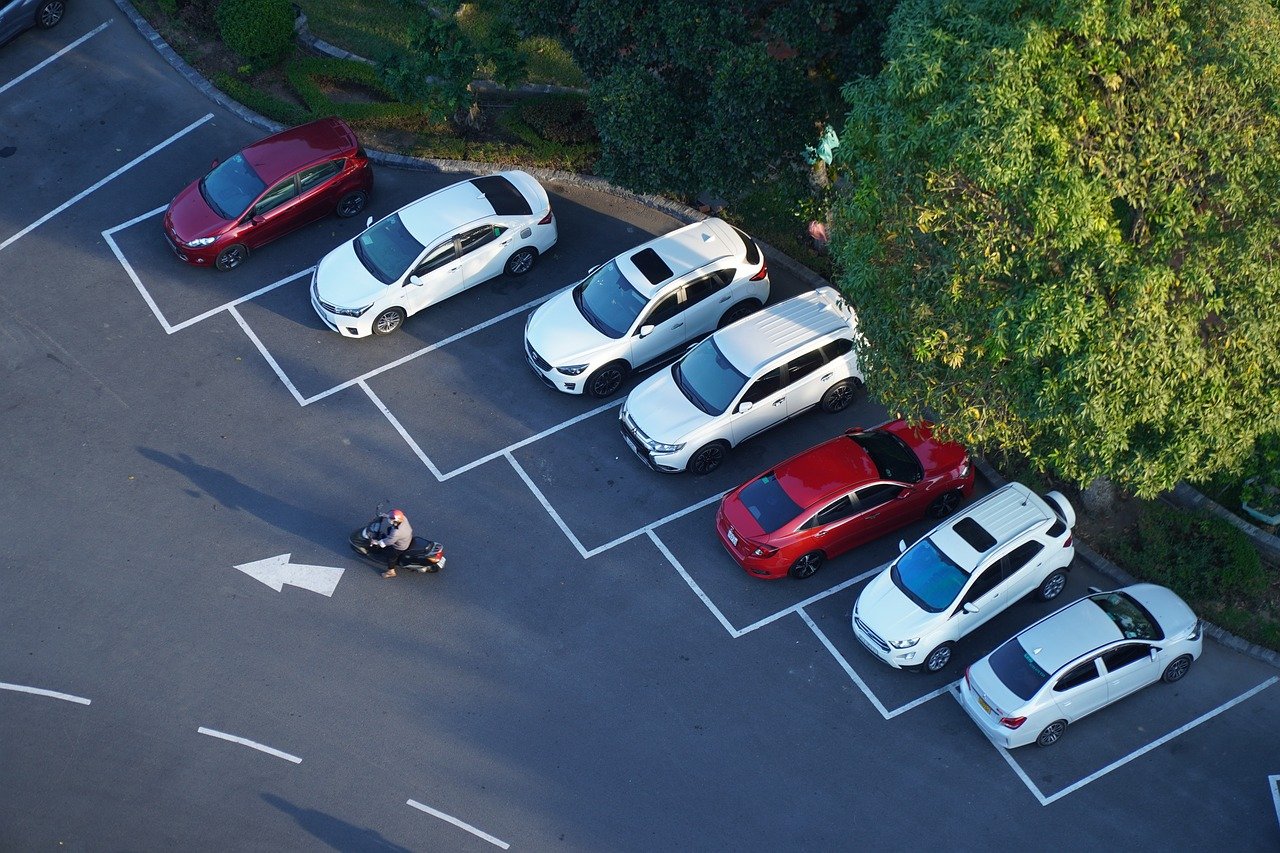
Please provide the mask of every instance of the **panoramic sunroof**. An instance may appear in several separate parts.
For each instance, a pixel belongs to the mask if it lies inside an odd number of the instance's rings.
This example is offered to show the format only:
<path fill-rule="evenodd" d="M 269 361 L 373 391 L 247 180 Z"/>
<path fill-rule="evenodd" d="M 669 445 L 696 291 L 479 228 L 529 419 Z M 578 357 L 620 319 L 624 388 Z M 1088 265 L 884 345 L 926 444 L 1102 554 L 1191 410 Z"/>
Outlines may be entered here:
<path fill-rule="evenodd" d="M 953 526 L 953 530 L 976 551 L 980 553 L 987 551 L 995 545 L 996 541 L 993 536 L 972 518 L 966 517 L 956 522 Z"/>
<path fill-rule="evenodd" d="M 630 259 L 651 284 L 658 284 L 668 279 L 673 275 L 673 271 L 652 248 L 646 248 L 632 255 Z"/>

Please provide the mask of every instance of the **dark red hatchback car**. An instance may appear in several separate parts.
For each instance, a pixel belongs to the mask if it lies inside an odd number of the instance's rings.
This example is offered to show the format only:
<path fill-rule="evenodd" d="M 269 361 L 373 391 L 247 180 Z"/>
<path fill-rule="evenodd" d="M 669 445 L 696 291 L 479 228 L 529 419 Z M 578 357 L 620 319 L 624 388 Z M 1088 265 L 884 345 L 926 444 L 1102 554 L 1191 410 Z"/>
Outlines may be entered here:
<path fill-rule="evenodd" d="M 941 518 L 952 513 L 972 491 L 975 476 L 966 450 L 961 444 L 935 441 L 928 421 L 911 428 L 904 419 L 869 429 L 856 428 L 794 456 L 725 495 L 715 518 L 719 538 L 733 559 L 749 573 L 762 578 L 806 578 L 814 574 L 826 560 L 927 516 Z"/>
<path fill-rule="evenodd" d="M 228 160 L 215 164 L 210 172 L 181 191 L 170 204 L 163 221 L 164 235 L 179 258 L 189 263 L 231 270 L 243 263 L 251 251 L 299 227 L 334 213 L 343 218 L 357 215 L 366 207 L 373 180 L 371 166 L 352 129 L 338 118 L 330 117 L 299 126 L 253 143 Z"/>

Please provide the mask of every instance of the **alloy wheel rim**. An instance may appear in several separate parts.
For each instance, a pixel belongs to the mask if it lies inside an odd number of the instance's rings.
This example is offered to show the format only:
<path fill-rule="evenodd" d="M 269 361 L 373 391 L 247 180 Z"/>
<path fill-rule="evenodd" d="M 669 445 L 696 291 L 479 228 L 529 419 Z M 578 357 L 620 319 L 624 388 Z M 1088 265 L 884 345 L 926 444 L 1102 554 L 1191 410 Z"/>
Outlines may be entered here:
<path fill-rule="evenodd" d="M 513 261 L 511 267 L 513 273 L 520 274 L 528 271 L 532 264 L 532 255 L 528 252 L 522 252 L 513 257 Z"/>
<path fill-rule="evenodd" d="M 378 330 L 383 333 L 389 333 L 397 329 L 400 324 L 399 318 L 397 313 L 393 311 L 389 311 L 379 316 L 377 323 Z"/>
<path fill-rule="evenodd" d="M 1058 575 L 1054 575 L 1046 585 L 1045 594 L 1047 598 L 1052 598 L 1057 596 L 1062 590 L 1065 584 L 1065 577 Z"/>
<path fill-rule="evenodd" d="M 42 24 L 47 27 L 51 27 L 58 23 L 63 15 L 64 7 L 61 2 L 49 4 L 42 9 Z"/>

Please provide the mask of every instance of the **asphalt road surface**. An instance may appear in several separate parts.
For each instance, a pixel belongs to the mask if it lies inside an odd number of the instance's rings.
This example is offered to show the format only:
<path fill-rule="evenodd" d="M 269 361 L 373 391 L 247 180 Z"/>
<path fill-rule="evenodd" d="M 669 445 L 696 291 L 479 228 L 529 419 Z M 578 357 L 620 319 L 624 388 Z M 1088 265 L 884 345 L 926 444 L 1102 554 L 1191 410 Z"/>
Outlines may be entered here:
<path fill-rule="evenodd" d="M 1052 749 L 997 750 L 974 728 L 949 690 L 963 667 L 1052 606 L 1021 603 L 959 646 L 955 668 L 935 678 L 888 670 L 857 645 L 847 624 L 853 599 L 870 574 L 896 553 L 896 540 L 873 543 L 803 582 L 751 580 L 728 560 L 711 532 L 716 496 L 766 466 L 849 426 L 877 424 L 886 414 L 869 398 L 839 416 L 807 415 L 742 447 L 709 478 L 663 477 L 641 468 L 617 435 L 616 405 L 552 394 L 523 363 L 520 330 L 533 305 L 607 257 L 680 223 L 619 197 L 549 181 L 561 242 L 525 279 L 495 279 L 415 317 L 390 339 L 345 340 L 323 328 L 307 302 L 308 269 L 361 223 L 328 219 L 263 249 L 230 275 L 186 267 L 171 256 L 159 232 L 159 212 L 181 186 L 262 133 L 211 103 L 166 64 L 111 2 L 85 0 L 52 32 L 28 32 L 0 49 L 0 384 L 2 571 L 0 602 L 0 848 L 7 850 L 546 850 L 1026 849 L 1259 850 L 1280 847 L 1280 697 L 1275 670 L 1212 643 L 1183 683 L 1153 687 L 1077 725 Z M 446 543 L 445 571 L 386 580 L 348 551 L 345 538 L 387 496 L 406 510 L 419 532 Z M 293 585 L 276 590 L 235 567 L 287 554 L 293 564 L 342 570 L 331 596 Z M 380 214 L 457 179 L 457 175 L 378 168 L 371 213 Z M 1063 601 L 1110 583 L 1078 560 Z M 805 286 L 774 264 L 774 295 L 789 296 Z"/>

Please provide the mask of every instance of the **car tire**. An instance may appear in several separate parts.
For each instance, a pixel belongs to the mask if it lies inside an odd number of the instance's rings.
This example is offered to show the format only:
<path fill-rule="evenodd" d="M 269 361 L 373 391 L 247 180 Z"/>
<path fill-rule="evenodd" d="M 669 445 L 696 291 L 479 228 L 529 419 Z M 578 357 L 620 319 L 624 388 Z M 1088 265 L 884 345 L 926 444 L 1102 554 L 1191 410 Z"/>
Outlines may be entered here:
<path fill-rule="evenodd" d="M 825 553 L 816 550 L 807 553 L 796 559 L 790 567 L 788 573 L 791 577 L 802 580 L 808 578 L 817 573 L 825 561 Z"/>
<path fill-rule="evenodd" d="M 36 12 L 36 26 L 41 29 L 50 29 L 59 23 L 65 15 L 65 0 L 48 0 L 39 6 Z"/>
<path fill-rule="evenodd" d="M 721 329 L 754 313 L 762 307 L 760 303 L 754 299 L 746 299 L 732 306 L 724 312 L 717 325 L 717 329 Z"/>
<path fill-rule="evenodd" d="M 928 516 L 933 519 L 942 519 L 948 517 L 959 507 L 963 500 L 963 490 L 955 489 L 938 496 L 929 506 L 927 512 Z"/>
<path fill-rule="evenodd" d="M 1160 679 L 1165 683 L 1174 683 L 1182 679 L 1190 669 L 1192 663 L 1192 659 L 1190 655 L 1182 655 L 1170 662 L 1166 667 Z"/>
<path fill-rule="evenodd" d="M 242 244 L 234 244 L 223 248 L 215 258 L 215 267 L 221 271 L 229 271 L 241 266 L 248 257 L 248 248 Z"/>
<path fill-rule="evenodd" d="M 1051 723 L 1043 729 L 1037 737 L 1035 743 L 1041 747 L 1047 747 L 1053 745 L 1062 737 L 1068 725 L 1067 721 L 1063 720 L 1058 720 Z"/>
<path fill-rule="evenodd" d="M 922 665 L 922 670 L 929 673 L 937 673 L 946 668 L 953 656 L 954 644 L 950 642 L 944 642 L 929 653 Z"/>
<path fill-rule="evenodd" d="M 374 335 L 379 336 L 389 335 L 401 328 L 406 318 L 406 314 L 404 310 L 398 307 L 392 307 L 382 311 L 372 322 L 372 331 Z"/>
<path fill-rule="evenodd" d="M 368 193 L 362 190 L 345 193 L 338 202 L 335 209 L 336 215 L 340 218 L 351 218 L 363 211 L 368 201 Z"/>
<path fill-rule="evenodd" d="M 852 403 L 858 387 L 856 380 L 848 379 L 840 382 L 828 389 L 823 395 L 820 402 L 822 410 L 828 413 L 836 413 L 844 411 Z"/>
<path fill-rule="evenodd" d="M 509 257 L 504 267 L 504 271 L 506 275 L 514 277 L 522 276 L 531 270 L 538 256 L 537 250 L 527 246 L 519 249 Z"/>
<path fill-rule="evenodd" d="M 600 367 L 589 376 L 583 387 L 585 393 L 594 398 L 603 399 L 611 396 L 618 391 L 630 372 L 630 366 L 624 361 L 615 361 Z"/>
<path fill-rule="evenodd" d="M 1050 601 L 1059 596 L 1065 587 L 1067 576 L 1064 570 L 1058 569 L 1046 577 L 1037 590 L 1036 595 L 1040 601 Z"/>
<path fill-rule="evenodd" d="M 700 476 L 708 474 L 720 467 L 729 449 L 727 443 L 720 441 L 715 441 L 701 447 L 690 457 L 686 467 L 686 472 Z"/>

